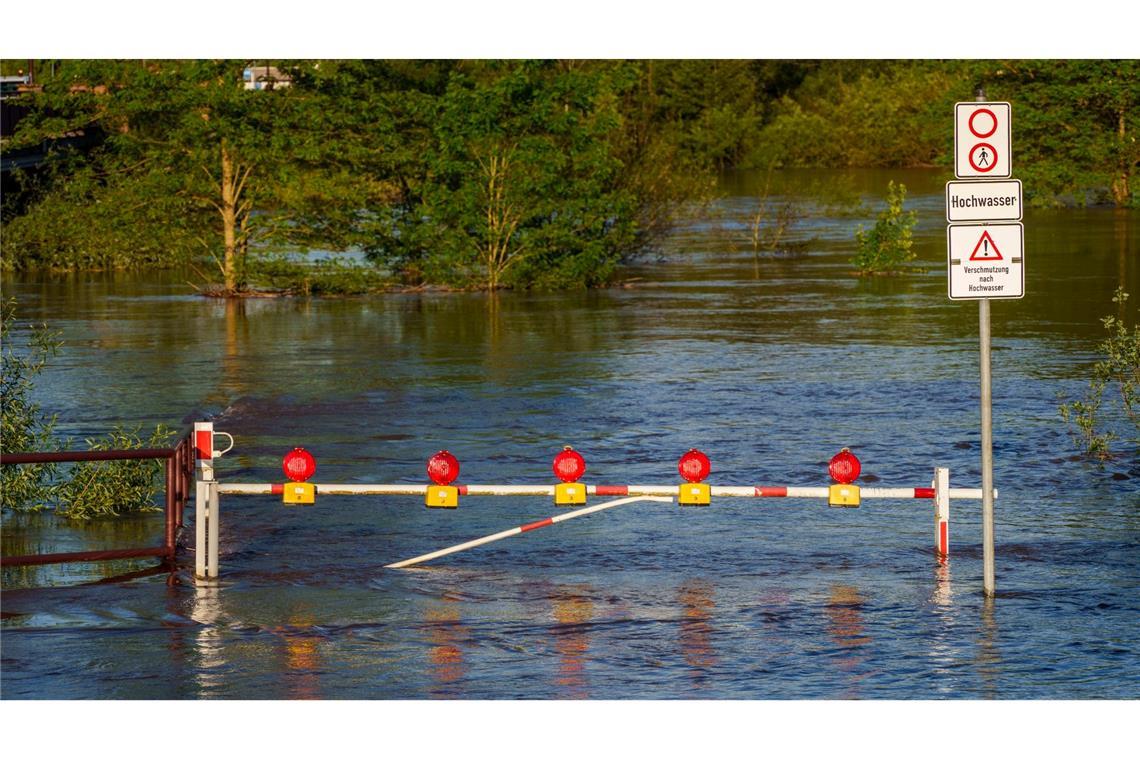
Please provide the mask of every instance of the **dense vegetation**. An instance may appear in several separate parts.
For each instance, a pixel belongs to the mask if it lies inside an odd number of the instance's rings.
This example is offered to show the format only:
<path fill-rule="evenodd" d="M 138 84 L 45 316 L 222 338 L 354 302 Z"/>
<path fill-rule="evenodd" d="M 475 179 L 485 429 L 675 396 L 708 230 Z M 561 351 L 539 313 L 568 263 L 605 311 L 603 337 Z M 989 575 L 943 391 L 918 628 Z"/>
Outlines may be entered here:
<path fill-rule="evenodd" d="M 607 283 L 620 262 L 650 248 L 690 204 L 710 197 L 717 172 L 730 167 L 949 166 L 951 105 L 984 84 L 988 98 L 1014 102 L 1017 168 L 1030 203 L 1136 203 L 1131 177 L 1140 160 L 1135 124 L 1140 101 L 1140 64 L 1134 61 L 689 61 L 258 61 L 290 80 L 260 91 L 242 89 L 242 61 L 39 61 L 41 91 L 21 97 L 32 109 L 4 151 L 46 144 L 50 159 L 42 168 L 5 178 L 4 267 L 112 268 L 189 262 L 224 292 L 282 284 L 307 292 L 360 289 L 385 285 L 536 288 L 590 287 Z M 361 250 L 374 267 L 327 263 L 317 272 L 278 254 L 308 247 L 331 251 Z M 57 138 L 79 131 L 98 136 L 97 147 L 79 152 Z"/>
<path fill-rule="evenodd" d="M 157 510 L 153 501 L 161 486 L 162 462 L 158 460 L 126 460 L 120 461 L 87 462 L 71 465 L 40 464 L 0 467 L 0 505 L 5 509 L 34 511 L 53 507 L 56 514 L 73 519 L 83 519 Z M 4 453 L 35 451 L 43 452 L 73 449 L 72 441 L 55 438 L 53 431 L 56 417 L 47 415 L 32 400 L 34 380 L 62 345 L 55 334 L 45 325 L 32 326 L 27 346 L 15 347 L 10 339 L 10 330 L 16 319 L 16 302 L 8 299 L 0 308 L 0 449 Z M 117 427 L 103 438 L 86 440 L 88 450 L 156 448 L 168 445 L 173 433 L 160 424 L 147 441 L 139 437 L 138 430 L 129 431 Z"/>

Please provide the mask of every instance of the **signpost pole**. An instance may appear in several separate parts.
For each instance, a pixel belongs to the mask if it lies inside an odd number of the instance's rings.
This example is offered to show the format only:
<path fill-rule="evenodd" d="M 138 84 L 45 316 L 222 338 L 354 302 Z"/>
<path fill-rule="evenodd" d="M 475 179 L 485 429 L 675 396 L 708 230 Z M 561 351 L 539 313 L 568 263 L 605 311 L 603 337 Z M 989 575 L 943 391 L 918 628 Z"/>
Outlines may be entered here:
<path fill-rule="evenodd" d="M 990 298 L 981 298 L 979 302 L 981 432 L 983 536 L 983 592 L 986 597 L 993 597 L 995 593 L 993 472 L 992 429 L 991 350 L 991 331 Z M 986 102 L 984 89 L 979 88 L 976 94 L 976 102 Z"/>

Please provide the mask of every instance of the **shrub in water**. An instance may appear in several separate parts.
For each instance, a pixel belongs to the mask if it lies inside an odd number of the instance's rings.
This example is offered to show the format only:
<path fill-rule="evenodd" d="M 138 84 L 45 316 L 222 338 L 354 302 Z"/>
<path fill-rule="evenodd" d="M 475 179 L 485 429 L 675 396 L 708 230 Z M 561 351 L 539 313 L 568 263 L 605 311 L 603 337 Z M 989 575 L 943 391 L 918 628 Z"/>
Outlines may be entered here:
<path fill-rule="evenodd" d="M 888 185 L 887 208 L 879 214 L 874 226 L 869 232 L 860 227 L 856 234 L 858 250 L 852 261 L 858 268 L 861 275 L 878 274 L 893 274 L 899 272 L 904 264 L 914 259 L 915 255 L 912 249 L 912 230 L 918 217 L 915 211 L 903 212 L 903 206 L 906 195 L 906 187 L 901 183 L 897 185 L 892 181 Z"/>

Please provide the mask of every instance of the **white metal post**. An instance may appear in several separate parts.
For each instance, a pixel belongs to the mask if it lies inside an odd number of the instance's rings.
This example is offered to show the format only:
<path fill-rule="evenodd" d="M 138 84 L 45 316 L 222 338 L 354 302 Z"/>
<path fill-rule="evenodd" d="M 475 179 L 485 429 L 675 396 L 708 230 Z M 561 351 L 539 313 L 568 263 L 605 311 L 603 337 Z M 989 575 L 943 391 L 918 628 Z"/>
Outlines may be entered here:
<path fill-rule="evenodd" d="M 220 528 L 220 504 L 218 492 L 218 484 L 215 480 L 208 483 L 208 507 L 209 511 L 207 548 L 208 556 L 207 574 L 209 578 L 217 578 L 219 573 L 219 564 L 218 560 Z"/>
<path fill-rule="evenodd" d="M 981 299 L 979 303 L 980 324 L 981 410 L 982 485 L 983 549 L 983 595 L 991 597 L 995 595 L 994 538 L 993 457 L 991 360 L 990 299 Z"/>
<path fill-rule="evenodd" d="M 211 519 L 210 510 L 209 483 L 214 481 L 213 458 L 213 422 L 194 422 L 195 444 L 195 576 L 199 578 L 207 578 L 207 539 L 208 523 Z"/>
<path fill-rule="evenodd" d="M 936 554 L 941 561 L 947 559 L 949 554 L 949 530 L 950 508 L 949 468 L 935 468 L 934 486 L 935 492 L 935 546 Z"/>
<path fill-rule="evenodd" d="M 981 433 L 982 475 L 983 563 L 983 595 L 992 598 L 995 594 L 994 543 L 994 518 L 992 424 L 991 340 L 991 326 L 990 299 L 984 298 L 979 300 Z M 976 102 L 986 102 L 985 89 L 979 88 L 976 94 Z"/>

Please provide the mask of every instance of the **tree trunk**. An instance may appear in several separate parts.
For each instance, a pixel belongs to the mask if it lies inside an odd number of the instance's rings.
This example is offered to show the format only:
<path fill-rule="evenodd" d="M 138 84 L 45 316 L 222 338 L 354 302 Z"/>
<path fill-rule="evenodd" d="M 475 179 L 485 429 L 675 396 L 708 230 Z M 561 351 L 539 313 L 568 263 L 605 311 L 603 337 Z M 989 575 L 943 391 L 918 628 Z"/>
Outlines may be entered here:
<path fill-rule="evenodd" d="M 222 219 L 224 243 L 223 271 L 224 287 L 227 293 L 237 292 L 237 251 L 236 220 L 237 214 L 236 181 L 233 160 L 224 140 L 221 144 L 222 175 L 221 180 L 221 200 L 220 211 Z"/>
<path fill-rule="evenodd" d="M 480 254 L 484 260 L 487 272 L 485 285 L 488 290 L 495 290 L 500 286 L 503 271 L 520 253 L 513 246 L 512 239 L 519 223 L 514 205 L 508 200 L 507 191 L 508 174 L 511 162 L 509 149 L 493 148 L 488 159 L 479 161 L 485 179 L 484 194 L 486 228 L 484 237 L 480 245 Z"/>
<path fill-rule="evenodd" d="M 1126 130 L 1125 111 L 1122 107 L 1118 113 L 1118 135 L 1120 147 L 1120 158 L 1118 164 L 1118 172 L 1112 183 L 1111 188 L 1115 205 L 1120 208 L 1126 206 L 1130 200 L 1131 193 L 1129 184 L 1131 165 L 1131 152 L 1126 149 Z"/>

